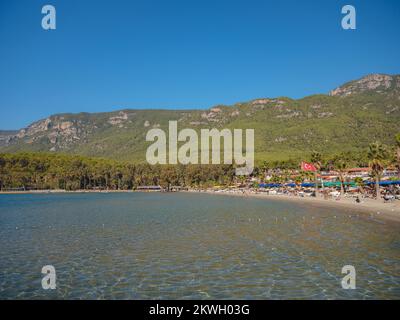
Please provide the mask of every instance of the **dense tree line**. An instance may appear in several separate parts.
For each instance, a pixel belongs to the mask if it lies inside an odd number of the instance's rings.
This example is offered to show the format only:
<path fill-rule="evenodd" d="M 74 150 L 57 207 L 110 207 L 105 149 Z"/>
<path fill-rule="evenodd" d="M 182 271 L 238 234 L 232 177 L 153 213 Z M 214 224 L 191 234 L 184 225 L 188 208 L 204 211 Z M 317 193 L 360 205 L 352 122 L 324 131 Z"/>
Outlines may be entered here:
<path fill-rule="evenodd" d="M 206 187 L 218 185 L 229 185 L 235 182 L 245 182 L 246 177 L 236 177 L 234 165 L 162 165 L 136 164 L 98 158 L 88 158 L 83 156 L 48 153 L 22 153 L 0 154 L 0 190 L 19 188 L 27 190 L 38 189 L 63 189 L 68 190 L 91 189 L 98 189 L 121 190 L 134 189 L 140 186 L 159 185 L 165 188 L 172 186 L 199 187 Z M 339 173 L 340 181 L 343 186 L 345 170 L 353 166 L 370 167 L 371 176 L 378 183 L 383 171 L 387 167 L 397 168 L 400 173 L 400 133 L 395 138 L 396 143 L 394 147 L 385 146 L 377 142 L 371 143 L 364 153 L 357 154 L 346 152 L 333 156 L 325 157 L 319 152 L 315 151 L 311 153 L 308 161 L 312 162 L 319 171 L 335 170 Z M 284 161 L 263 162 L 254 169 L 252 176 L 258 177 L 261 182 L 268 175 L 271 182 L 281 183 L 290 181 L 298 183 L 313 180 L 313 173 L 299 171 L 300 160 L 289 159 Z"/>
<path fill-rule="evenodd" d="M 176 185 L 185 186 L 208 186 L 218 184 L 231 184 L 234 176 L 234 167 L 227 165 L 195 165 L 185 166 L 181 165 L 171 166 L 151 166 L 147 164 L 135 164 L 97 158 L 88 158 L 80 156 L 76 156 L 57 154 L 29 153 L 17 153 L 15 154 L 0 154 L 0 186 L 2 190 L 11 188 L 38 189 L 63 189 L 67 190 L 90 189 L 101 189 L 120 190 L 133 189 L 139 186 L 152 185 L 160 185 L 165 188 Z"/>

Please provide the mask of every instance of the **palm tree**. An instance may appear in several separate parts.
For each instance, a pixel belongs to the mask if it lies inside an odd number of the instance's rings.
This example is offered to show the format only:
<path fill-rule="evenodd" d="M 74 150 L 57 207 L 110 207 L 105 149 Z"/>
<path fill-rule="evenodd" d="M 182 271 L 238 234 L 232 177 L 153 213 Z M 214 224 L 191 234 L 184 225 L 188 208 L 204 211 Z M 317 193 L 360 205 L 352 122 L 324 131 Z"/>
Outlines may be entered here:
<path fill-rule="evenodd" d="M 344 175 L 346 171 L 347 166 L 347 162 L 343 160 L 339 159 L 341 160 L 336 161 L 335 165 L 335 169 L 336 169 L 339 175 L 339 178 L 341 186 L 341 194 L 343 197 L 344 191 Z"/>
<path fill-rule="evenodd" d="M 282 183 L 283 181 L 283 177 L 281 175 L 273 174 L 270 181 L 274 183 Z"/>
<path fill-rule="evenodd" d="M 399 133 L 395 136 L 396 146 L 396 167 L 398 172 L 398 176 L 400 180 L 400 133 Z"/>
<path fill-rule="evenodd" d="M 321 169 L 322 157 L 321 153 L 316 151 L 313 151 L 311 154 L 311 161 L 317 170 L 317 172 L 315 172 L 314 181 L 315 179 L 315 195 L 317 198 L 318 192 L 318 187 L 317 174 L 320 170 Z"/>
<path fill-rule="evenodd" d="M 370 167 L 372 176 L 375 178 L 376 198 L 378 201 L 380 198 L 380 190 L 379 183 L 384 169 L 384 165 L 387 158 L 387 151 L 386 147 L 378 142 L 370 143 L 368 152 L 369 166 Z"/>
<path fill-rule="evenodd" d="M 262 172 L 263 176 L 263 180 L 265 180 L 265 179 L 268 174 L 270 169 L 270 165 L 267 161 L 263 161 L 263 163 L 261 167 Z"/>
<path fill-rule="evenodd" d="M 304 181 L 306 176 L 302 171 L 300 174 L 295 177 L 294 181 L 297 186 L 298 186 L 299 188 Z"/>
<path fill-rule="evenodd" d="M 317 169 L 318 170 L 320 170 L 321 169 L 322 157 L 321 153 L 316 151 L 313 151 L 311 154 L 311 161 Z"/>
<path fill-rule="evenodd" d="M 359 188 L 362 194 L 364 194 L 365 193 L 364 188 L 364 182 L 362 178 L 360 177 L 356 177 L 354 180 L 355 183 Z"/>

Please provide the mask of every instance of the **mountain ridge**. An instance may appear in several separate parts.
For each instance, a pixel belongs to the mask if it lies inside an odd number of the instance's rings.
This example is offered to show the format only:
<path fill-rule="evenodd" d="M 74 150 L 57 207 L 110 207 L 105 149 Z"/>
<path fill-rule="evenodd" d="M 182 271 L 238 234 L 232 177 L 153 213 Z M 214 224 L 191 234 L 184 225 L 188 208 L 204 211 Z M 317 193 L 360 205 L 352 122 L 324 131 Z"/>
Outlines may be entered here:
<path fill-rule="evenodd" d="M 299 99 L 293 99 L 285 97 L 273 98 L 260 98 L 231 105 L 217 105 L 205 110 L 187 109 L 182 110 L 160 109 L 124 109 L 110 112 L 90 113 L 85 112 L 56 114 L 34 122 L 26 128 L 9 132 L 0 131 L 0 152 L 36 151 L 43 152 L 65 152 L 84 155 L 138 161 L 144 161 L 145 152 L 148 145 L 145 140 L 145 133 L 152 128 L 161 128 L 167 131 L 169 119 L 178 121 L 178 129 L 191 128 L 198 130 L 205 128 L 254 128 L 256 133 L 255 149 L 256 153 L 256 160 L 300 158 L 314 149 L 327 153 L 333 153 L 345 151 L 359 151 L 372 141 L 377 140 L 390 144 L 393 135 L 400 131 L 400 75 L 372 74 L 356 80 L 350 81 L 325 94 L 312 95 Z"/>

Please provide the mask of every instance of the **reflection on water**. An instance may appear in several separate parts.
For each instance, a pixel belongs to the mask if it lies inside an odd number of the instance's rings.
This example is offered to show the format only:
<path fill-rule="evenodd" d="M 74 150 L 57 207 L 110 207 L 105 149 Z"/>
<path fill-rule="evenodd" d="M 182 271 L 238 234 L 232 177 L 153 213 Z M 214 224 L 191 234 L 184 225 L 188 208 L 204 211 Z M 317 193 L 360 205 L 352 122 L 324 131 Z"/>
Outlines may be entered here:
<path fill-rule="evenodd" d="M 198 194 L 128 194 L 4 195 L 0 195 L 0 298 L 37 299 L 273 299 L 291 298 L 328 299 L 377 299 L 400 298 L 400 225 L 389 222 L 369 220 L 353 212 L 256 199 Z M 57 289 L 44 291 L 41 287 L 41 267 L 50 264 L 57 269 Z M 341 270 L 344 265 L 353 265 L 357 272 L 357 290 L 345 290 L 341 288 Z"/>

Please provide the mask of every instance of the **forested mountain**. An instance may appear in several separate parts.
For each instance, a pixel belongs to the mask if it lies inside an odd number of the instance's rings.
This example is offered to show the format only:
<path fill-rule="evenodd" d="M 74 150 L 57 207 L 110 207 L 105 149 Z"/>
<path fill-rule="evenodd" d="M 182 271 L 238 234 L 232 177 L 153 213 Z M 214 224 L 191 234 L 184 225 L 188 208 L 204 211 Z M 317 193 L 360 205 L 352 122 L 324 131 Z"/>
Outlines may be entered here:
<path fill-rule="evenodd" d="M 400 130 L 400 75 L 374 74 L 345 84 L 325 95 L 319 94 L 296 100 L 284 97 L 274 98 L 262 98 L 229 106 L 219 105 L 207 110 L 133 110 L 129 109 L 106 113 L 57 114 L 38 121 L 25 128 L 15 132 L 0 131 L 0 152 L 36 151 L 43 152 L 57 152 L 138 162 L 144 162 L 146 150 L 150 143 L 145 141 L 146 133 L 152 128 L 161 128 L 168 132 L 168 120 L 178 120 L 178 129 L 191 128 L 198 130 L 202 128 L 230 128 L 255 129 L 255 143 L 256 161 L 297 159 L 307 158 L 312 150 L 317 150 L 327 156 L 348 151 L 355 155 L 359 154 L 374 140 L 390 145 L 394 144 L 394 137 Z"/>

